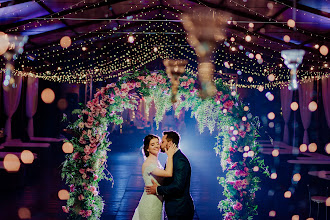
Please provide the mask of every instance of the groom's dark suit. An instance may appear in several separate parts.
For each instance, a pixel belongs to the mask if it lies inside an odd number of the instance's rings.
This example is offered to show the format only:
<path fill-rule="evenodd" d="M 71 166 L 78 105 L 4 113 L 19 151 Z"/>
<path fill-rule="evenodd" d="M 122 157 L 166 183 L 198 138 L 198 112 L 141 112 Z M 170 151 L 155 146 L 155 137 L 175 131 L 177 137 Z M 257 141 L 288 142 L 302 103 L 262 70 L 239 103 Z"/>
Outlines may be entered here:
<path fill-rule="evenodd" d="M 157 189 L 158 194 L 164 195 L 165 205 L 165 209 L 169 220 L 173 219 L 184 220 L 193 219 L 194 211 L 194 204 L 189 192 L 190 188 L 191 170 L 190 164 L 188 160 L 184 154 L 179 150 L 173 155 L 173 176 L 170 178 L 165 178 L 163 186 L 158 186 Z"/>

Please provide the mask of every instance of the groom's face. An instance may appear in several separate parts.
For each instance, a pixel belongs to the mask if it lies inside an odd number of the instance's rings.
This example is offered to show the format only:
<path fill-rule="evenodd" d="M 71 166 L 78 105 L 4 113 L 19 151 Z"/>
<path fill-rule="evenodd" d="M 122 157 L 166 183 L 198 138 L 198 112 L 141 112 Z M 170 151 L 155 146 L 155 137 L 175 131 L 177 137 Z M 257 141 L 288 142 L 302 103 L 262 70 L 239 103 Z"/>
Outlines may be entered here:
<path fill-rule="evenodd" d="M 167 135 L 164 135 L 162 138 L 161 145 L 160 143 L 161 152 L 163 152 L 164 154 L 166 148 L 167 150 L 168 148 L 168 142 L 166 138 L 167 138 Z"/>

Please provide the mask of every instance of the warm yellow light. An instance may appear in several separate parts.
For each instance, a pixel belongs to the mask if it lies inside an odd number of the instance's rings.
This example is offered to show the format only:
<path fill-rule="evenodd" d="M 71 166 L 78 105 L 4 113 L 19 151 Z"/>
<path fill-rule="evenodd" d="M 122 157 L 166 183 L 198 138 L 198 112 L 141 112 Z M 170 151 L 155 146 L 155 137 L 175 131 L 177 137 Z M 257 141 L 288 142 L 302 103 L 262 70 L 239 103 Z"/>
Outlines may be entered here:
<path fill-rule="evenodd" d="M 307 146 L 306 144 L 301 144 L 299 148 L 300 150 L 300 152 L 306 152 L 308 147 Z"/>
<path fill-rule="evenodd" d="M 314 101 L 313 101 L 309 103 L 308 108 L 311 112 L 313 112 L 317 110 L 317 103 Z"/>
<path fill-rule="evenodd" d="M 287 22 L 287 25 L 292 28 L 295 27 L 295 21 L 293 19 L 289 19 Z"/>
<path fill-rule="evenodd" d="M 272 152 L 272 156 L 275 157 L 277 157 L 279 154 L 279 150 L 278 149 L 274 149 Z"/>
<path fill-rule="evenodd" d="M 62 149 L 64 153 L 72 153 L 73 151 L 73 146 L 70 142 L 66 142 L 62 145 Z"/>
<path fill-rule="evenodd" d="M 234 39 L 236 38 L 232 37 L 229 39 L 233 42 L 236 40 Z"/>
<path fill-rule="evenodd" d="M 330 206 L 330 198 L 329 196 L 326 200 L 326 206 Z"/>
<path fill-rule="evenodd" d="M 250 147 L 249 149 L 249 146 L 245 146 L 244 149 L 244 151 L 249 151 Z"/>
<path fill-rule="evenodd" d="M 134 36 L 130 35 L 128 38 L 128 42 L 130 43 L 134 43 L 134 39 L 135 41 Z"/>
<path fill-rule="evenodd" d="M 308 146 L 308 150 L 311 152 L 316 152 L 317 148 L 317 147 L 316 143 L 310 143 Z"/>
<path fill-rule="evenodd" d="M 260 54 L 256 54 L 255 58 L 256 56 L 256 59 L 261 59 L 261 55 Z"/>
<path fill-rule="evenodd" d="M 319 44 L 315 44 L 314 47 L 315 49 L 319 49 Z"/>
<path fill-rule="evenodd" d="M 275 118 L 275 114 L 273 112 L 269 112 L 271 113 L 268 113 L 267 117 L 269 118 L 267 119 L 273 120 Z"/>
<path fill-rule="evenodd" d="M 250 35 L 247 35 L 245 38 L 246 41 L 249 42 L 252 40 L 252 39 Z"/>
<path fill-rule="evenodd" d="M 70 46 L 72 42 L 70 37 L 69 36 L 65 36 L 61 38 L 60 43 L 61 47 L 66 48 Z"/>
<path fill-rule="evenodd" d="M 291 198 L 292 193 L 290 191 L 286 191 L 284 194 L 284 197 L 287 198 Z"/>
<path fill-rule="evenodd" d="M 0 55 L 4 54 L 7 50 L 9 46 L 10 43 L 9 42 L 8 35 L 3 32 L 0 32 Z"/>
<path fill-rule="evenodd" d="M 23 150 L 21 154 L 21 159 L 23 163 L 28 164 L 32 164 L 34 160 L 34 156 L 32 152 L 28 150 Z"/>
<path fill-rule="evenodd" d="M 242 118 L 242 121 L 246 121 L 247 119 L 244 115 Z"/>
<path fill-rule="evenodd" d="M 283 38 L 285 42 L 290 42 L 290 37 L 287 35 L 286 34 Z"/>
<path fill-rule="evenodd" d="M 157 46 L 156 48 L 155 46 L 153 49 L 154 52 L 157 52 L 158 50 Z"/>
<path fill-rule="evenodd" d="M 258 91 L 261 92 L 264 90 L 264 86 L 260 85 L 259 87 L 258 85 Z"/>
<path fill-rule="evenodd" d="M 298 173 L 297 173 L 293 175 L 293 180 L 297 182 L 301 180 L 301 175 Z"/>
<path fill-rule="evenodd" d="M 31 219 L 31 213 L 29 209 L 24 207 L 20 208 L 19 207 L 18 214 L 19 218 L 22 219 Z"/>
<path fill-rule="evenodd" d="M 249 23 L 249 28 L 253 28 L 254 27 L 254 23 Z"/>
<path fill-rule="evenodd" d="M 248 77 L 248 81 L 251 83 L 253 81 L 253 77 L 249 76 L 251 77 Z"/>
<path fill-rule="evenodd" d="M 326 56 L 327 55 L 329 51 L 327 46 L 323 45 L 320 47 L 320 53 L 324 56 Z"/>
<path fill-rule="evenodd" d="M 20 168 L 20 163 L 19 159 L 16 155 L 12 154 L 7 154 L 4 159 L 4 168 L 9 172 L 17 172 Z"/>
<path fill-rule="evenodd" d="M 271 179 L 276 179 L 277 177 L 277 173 L 272 173 L 271 175 Z"/>
<path fill-rule="evenodd" d="M 290 106 L 290 108 L 294 111 L 296 111 L 297 110 L 299 106 L 297 102 L 292 102 Z"/>
<path fill-rule="evenodd" d="M 249 107 L 248 106 L 244 106 L 243 110 L 245 111 L 249 111 Z"/>
<path fill-rule="evenodd" d="M 71 197 L 70 196 L 68 191 L 64 189 L 63 189 L 58 192 L 58 196 L 60 200 L 67 200 Z"/>
<path fill-rule="evenodd" d="M 269 212 L 269 216 L 271 217 L 275 217 L 276 216 L 276 212 L 273 210 Z"/>
<path fill-rule="evenodd" d="M 254 151 L 248 151 L 248 155 L 249 157 L 253 157 L 254 155 Z"/>
<path fill-rule="evenodd" d="M 55 98 L 55 93 L 49 88 L 47 88 L 43 90 L 41 94 L 41 99 L 47 104 L 49 104 L 53 102 Z"/>
<path fill-rule="evenodd" d="M 257 166 L 253 167 L 253 171 L 256 172 L 260 171 L 259 170 L 259 168 L 260 167 Z"/>
<path fill-rule="evenodd" d="M 330 143 L 328 143 L 325 147 L 325 151 L 329 154 L 330 154 Z"/>
<path fill-rule="evenodd" d="M 271 75 L 267 75 L 269 76 L 267 77 L 269 81 L 273 82 L 275 79 L 275 75 L 273 74 L 269 74 Z"/>
<path fill-rule="evenodd" d="M 299 215 L 293 215 L 292 218 L 292 220 L 299 220 Z"/>
<path fill-rule="evenodd" d="M 235 129 L 233 132 L 234 135 L 237 135 L 238 133 L 237 129 L 236 131 Z"/>

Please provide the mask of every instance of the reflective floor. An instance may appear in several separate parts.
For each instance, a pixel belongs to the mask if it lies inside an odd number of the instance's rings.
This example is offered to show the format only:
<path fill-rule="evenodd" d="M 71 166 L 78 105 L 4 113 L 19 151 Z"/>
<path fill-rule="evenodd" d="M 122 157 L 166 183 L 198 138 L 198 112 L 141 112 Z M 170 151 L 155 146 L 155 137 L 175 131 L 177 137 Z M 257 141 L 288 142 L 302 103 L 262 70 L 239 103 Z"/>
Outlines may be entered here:
<path fill-rule="evenodd" d="M 23 165 L 18 173 L 8 173 L 0 168 L 0 220 L 11 220 L 20 219 L 18 211 L 23 207 L 28 208 L 31 213 L 31 219 L 49 220 L 66 219 L 66 215 L 62 212 L 61 207 L 65 202 L 58 199 L 58 190 L 69 189 L 60 178 L 60 166 L 64 159 L 64 154 L 61 148 L 61 143 L 51 143 L 49 148 L 26 148 L 37 154 L 37 158 L 32 165 Z M 143 191 L 143 181 L 141 175 L 141 167 L 143 160 L 140 148 L 144 135 L 131 135 L 121 135 L 112 139 L 111 151 L 108 155 L 108 168 L 115 180 L 114 185 L 106 181 L 100 182 L 100 192 L 105 201 L 105 209 L 101 219 L 131 219 Z M 291 177 L 297 166 L 286 162 L 292 159 L 293 155 L 281 155 L 276 161 L 269 155 L 262 155 L 265 159 L 267 164 L 272 168 L 276 167 L 278 178 L 274 180 L 262 178 L 261 190 L 257 193 L 258 215 L 253 219 L 289 219 L 297 213 L 302 219 L 307 219 L 309 215 L 309 206 L 312 205 L 312 211 L 311 215 L 316 217 L 317 211 L 317 204 L 309 203 L 307 185 L 324 193 L 330 181 L 307 175 L 311 168 L 315 170 L 326 169 L 323 165 L 300 165 L 299 169 L 303 179 L 295 187 L 291 198 L 287 199 L 282 196 L 292 186 Z M 182 135 L 181 149 L 189 159 L 192 167 L 191 194 L 194 200 L 196 210 L 194 219 L 221 219 L 221 214 L 217 208 L 218 202 L 223 199 L 222 188 L 218 183 L 217 176 L 223 176 L 220 164 L 220 159 L 215 154 L 213 148 L 215 138 L 206 134 L 201 135 L 197 134 L 192 136 Z M 23 148 L 11 146 L 0 150 L 4 152 L 21 152 Z M 324 204 L 320 204 L 319 219 L 326 219 Z M 160 154 L 159 160 L 164 165 L 166 155 Z M 271 218 L 268 213 L 273 210 L 277 211 L 276 216 Z"/>

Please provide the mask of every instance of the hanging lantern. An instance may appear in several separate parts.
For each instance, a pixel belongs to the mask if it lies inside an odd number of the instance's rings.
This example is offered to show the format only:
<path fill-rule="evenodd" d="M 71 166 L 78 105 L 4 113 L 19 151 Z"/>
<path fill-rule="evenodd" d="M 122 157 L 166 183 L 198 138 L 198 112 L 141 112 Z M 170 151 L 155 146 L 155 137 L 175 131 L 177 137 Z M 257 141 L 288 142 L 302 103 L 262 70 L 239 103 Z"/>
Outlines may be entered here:
<path fill-rule="evenodd" d="M 213 12 L 201 10 L 197 10 L 192 13 L 188 14 L 183 14 L 182 18 L 184 27 L 187 33 L 187 39 L 190 45 L 194 48 L 197 55 L 199 63 L 198 68 L 198 78 L 200 82 L 201 86 L 200 96 L 204 99 L 215 95 L 217 90 L 213 82 L 214 66 L 211 61 L 212 52 L 215 48 L 217 42 L 225 39 L 224 28 L 227 23 L 227 16 L 221 15 L 213 10 Z"/>
<path fill-rule="evenodd" d="M 299 66 L 302 62 L 305 51 L 300 49 L 294 49 L 290 50 L 285 50 L 281 51 L 281 55 L 283 59 L 284 57 L 284 62 L 289 69 L 291 70 L 290 73 L 290 79 L 289 90 L 296 90 L 298 87 L 297 74 L 297 70 Z"/>
<path fill-rule="evenodd" d="M 163 62 L 166 68 L 166 72 L 171 81 L 172 87 L 172 94 L 171 99 L 172 103 L 175 103 L 176 101 L 176 95 L 178 91 L 179 82 L 179 78 L 185 71 L 185 66 L 187 65 L 188 61 L 186 60 L 174 60 L 166 59 L 168 60 L 164 60 Z"/>

